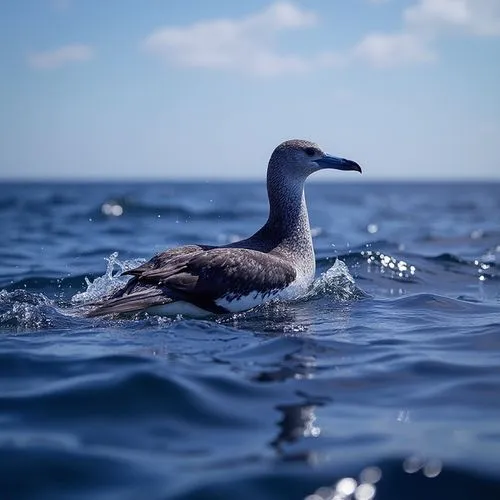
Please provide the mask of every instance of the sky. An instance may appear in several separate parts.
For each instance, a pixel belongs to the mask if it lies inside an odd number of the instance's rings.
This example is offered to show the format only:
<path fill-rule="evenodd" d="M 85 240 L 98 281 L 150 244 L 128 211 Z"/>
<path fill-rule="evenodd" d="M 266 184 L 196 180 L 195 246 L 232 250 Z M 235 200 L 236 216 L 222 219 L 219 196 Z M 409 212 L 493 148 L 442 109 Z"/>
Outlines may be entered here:
<path fill-rule="evenodd" d="M 363 166 L 365 180 L 410 179 L 500 179 L 500 0 L 297 0 L 291 1 L 169 0 L 9 0 L 0 4 L 0 179 L 263 179 L 271 151 L 282 141 L 294 138 L 314 140 L 328 153 L 353 159 Z"/>

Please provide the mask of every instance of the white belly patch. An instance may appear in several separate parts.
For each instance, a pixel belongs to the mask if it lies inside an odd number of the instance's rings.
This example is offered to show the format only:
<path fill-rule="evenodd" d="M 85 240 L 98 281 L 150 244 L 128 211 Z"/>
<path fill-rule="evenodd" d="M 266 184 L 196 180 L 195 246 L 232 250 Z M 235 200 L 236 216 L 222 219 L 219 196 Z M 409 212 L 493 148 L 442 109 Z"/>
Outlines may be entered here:
<path fill-rule="evenodd" d="M 257 291 L 251 293 L 247 295 L 236 298 L 229 296 L 223 297 L 217 300 L 216 304 L 226 309 L 231 312 L 240 312 L 245 311 L 274 299 L 286 301 L 295 299 L 301 296 L 307 291 L 309 284 L 306 280 L 296 280 L 287 287 L 283 289 L 277 289 L 265 294 Z"/>
<path fill-rule="evenodd" d="M 247 295 L 235 297 L 228 295 L 214 301 L 218 306 L 222 307 L 231 313 L 241 312 L 246 311 L 274 299 L 286 301 L 295 299 L 301 296 L 308 290 L 309 284 L 308 280 L 296 280 L 287 287 L 283 289 L 277 289 L 267 293 L 255 291 Z M 181 315 L 194 318 L 204 318 L 215 314 L 188 302 L 184 301 L 177 301 L 168 304 L 150 307 L 145 311 L 151 314 L 159 315 L 172 316 Z"/>

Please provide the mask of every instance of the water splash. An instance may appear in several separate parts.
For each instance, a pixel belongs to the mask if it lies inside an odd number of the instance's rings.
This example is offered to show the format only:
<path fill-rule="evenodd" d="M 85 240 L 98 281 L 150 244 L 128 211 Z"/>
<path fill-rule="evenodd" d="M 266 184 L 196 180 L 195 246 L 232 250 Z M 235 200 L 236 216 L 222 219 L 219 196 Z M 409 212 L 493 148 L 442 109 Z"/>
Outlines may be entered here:
<path fill-rule="evenodd" d="M 306 299 L 313 299 L 328 296 L 336 300 L 343 301 L 355 300 L 366 296 L 364 292 L 358 288 L 353 277 L 350 273 L 347 266 L 343 261 L 336 259 L 334 264 L 325 272 L 320 275 L 313 283 L 309 291 L 303 298 Z"/>
<path fill-rule="evenodd" d="M 55 309 L 51 301 L 42 293 L 31 293 L 24 290 L 15 290 L 11 292 L 4 290 L 0 290 L 0 327 L 10 330 L 14 330 L 39 329 L 53 326 L 51 316 L 52 318 Z"/>
<path fill-rule="evenodd" d="M 500 245 L 498 245 L 490 249 L 481 257 L 480 261 L 490 266 L 497 266 L 500 262 Z"/>
<path fill-rule="evenodd" d="M 92 281 L 86 277 L 85 280 L 87 287 L 85 291 L 77 293 L 72 297 L 71 301 L 73 305 L 82 305 L 87 303 L 96 301 L 111 294 L 122 286 L 130 278 L 127 276 L 122 276 L 123 273 L 138 266 L 143 263 L 146 259 L 132 259 L 121 262 L 118 258 L 118 252 L 114 252 L 109 257 L 105 258 L 107 265 L 104 275 L 97 277 Z"/>

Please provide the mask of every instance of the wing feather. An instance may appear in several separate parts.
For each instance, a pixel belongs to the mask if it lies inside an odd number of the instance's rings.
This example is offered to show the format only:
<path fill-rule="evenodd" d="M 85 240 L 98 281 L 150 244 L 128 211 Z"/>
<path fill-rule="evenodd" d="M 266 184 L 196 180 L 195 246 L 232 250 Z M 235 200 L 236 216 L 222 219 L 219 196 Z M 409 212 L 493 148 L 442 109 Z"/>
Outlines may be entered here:
<path fill-rule="evenodd" d="M 164 294 L 161 289 L 150 288 L 152 289 L 139 291 L 120 297 L 110 299 L 101 304 L 98 304 L 92 309 L 85 314 L 89 317 L 92 317 L 113 314 L 131 313 L 147 309 L 154 306 L 161 305 L 174 301 Z"/>

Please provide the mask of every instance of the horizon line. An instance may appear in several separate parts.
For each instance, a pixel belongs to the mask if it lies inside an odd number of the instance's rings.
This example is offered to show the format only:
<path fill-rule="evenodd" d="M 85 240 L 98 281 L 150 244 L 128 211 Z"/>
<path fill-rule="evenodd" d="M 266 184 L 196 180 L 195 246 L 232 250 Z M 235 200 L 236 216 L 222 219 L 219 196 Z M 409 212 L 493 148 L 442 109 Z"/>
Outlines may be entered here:
<path fill-rule="evenodd" d="M 139 178 L 129 177 L 122 178 L 110 177 L 94 177 L 88 178 L 74 177 L 0 177 L 0 182 L 7 183 L 75 183 L 86 183 L 90 184 L 103 183 L 141 183 L 145 184 L 150 182 L 179 183 L 266 183 L 266 178 L 250 177 L 189 177 L 185 178 L 177 177 L 143 177 Z M 386 177 L 378 178 L 363 178 L 352 179 L 340 178 L 334 179 L 324 178 L 316 179 L 312 178 L 308 180 L 308 184 L 314 184 L 325 183 L 329 184 L 344 183 L 348 183 L 352 184 L 356 183 L 424 183 L 428 184 L 437 183 L 462 183 L 473 182 L 482 183 L 487 182 L 500 183 L 500 178 L 490 177 L 456 177 L 452 178 L 444 177 L 435 178 L 423 177 Z"/>

